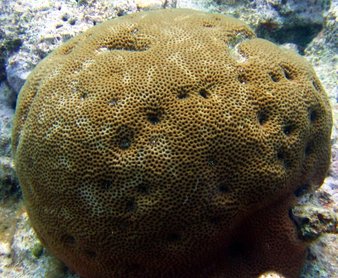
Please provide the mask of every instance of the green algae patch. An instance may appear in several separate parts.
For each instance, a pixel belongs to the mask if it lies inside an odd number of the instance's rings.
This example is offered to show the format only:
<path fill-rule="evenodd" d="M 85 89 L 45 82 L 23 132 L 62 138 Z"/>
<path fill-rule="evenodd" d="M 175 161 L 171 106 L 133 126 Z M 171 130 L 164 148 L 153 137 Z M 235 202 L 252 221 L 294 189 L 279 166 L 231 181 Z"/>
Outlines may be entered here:
<path fill-rule="evenodd" d="M 32 251 L 31 250 L 33 256 L 36 258 L 40 258 L 42 254 L 44 249 L 41 243 L 39 242 L 37 243 L 33 246 Z"/>

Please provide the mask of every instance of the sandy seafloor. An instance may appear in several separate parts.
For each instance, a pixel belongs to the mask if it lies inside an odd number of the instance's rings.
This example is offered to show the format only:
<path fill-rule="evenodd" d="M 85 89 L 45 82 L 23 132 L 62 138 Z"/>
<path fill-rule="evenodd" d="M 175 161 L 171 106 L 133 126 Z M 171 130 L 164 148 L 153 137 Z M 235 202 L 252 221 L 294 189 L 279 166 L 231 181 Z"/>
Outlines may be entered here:
<path fill-rule="evenodd" d="M 216 1 L 208 0 L 167 0 L 120 0 L 116 1 L 102 0 L 39 0 L 35 1 L 23 0 L 0 0 L 0 7 L 0 277 L 77 277 L 66 270 L 63 264 L 49 255 L 39 242 L 29 224 L 27 215 L 22 204 L 22 198 L 15 175 L 11 156 L 10 133 L 16 98 L 29 73 L 40 60 L 63 42 L 97 24 L 108 19 L 142 10 L 162 8 L 190 8 L 233 15 L 241 19 L 251 26 L 260 36 L 274 41 L 299 52 L 311 62 L 330 99 L 333 112 L 334 122 L 332 133 L 332 163 L 327 177 L 321 188 L 314 193 L 307 194 L 300 199 L 300 204 L 306 204 L 309 209 L 302 212 L 310 221 L 308 232 L 322 235 L 310 247 L 308 257 L 301 277 L 338 277 L 337 209 L 338 199 L 338 151 L 337 130 L 338 126 L 337 49 L 338 42 L 337 33 L 337 19 L 338 9 L 337 0 L 330 1 L 300 0 L 259 0 L 255 1 L 243 0 L 220 0 Z M 326 216 L 325 224 L 318 219 L 318 214 Z M 269 277 L 280 277 L 271 273 Z"/>

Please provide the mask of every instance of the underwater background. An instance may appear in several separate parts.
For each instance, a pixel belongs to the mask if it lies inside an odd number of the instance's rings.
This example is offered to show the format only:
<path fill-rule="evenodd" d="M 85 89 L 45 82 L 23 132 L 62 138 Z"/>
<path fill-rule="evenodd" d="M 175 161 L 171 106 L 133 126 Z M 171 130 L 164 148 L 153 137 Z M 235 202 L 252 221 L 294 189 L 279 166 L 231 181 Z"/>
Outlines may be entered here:
<path fill-rule="evenodd" d="M 62 0 L 38 1 L 23 0 L 19 1 L 1 0 L 0 5 L 0 277 L 78 277 L 69 272 L 61 262 L 48 254 L 36 237 L 30 225 L 22 201 L 22 196 L 15 173 L 11 152 L 11 135 L 12 121 L 15 111 L 16 100 L 20 90 L 32 69 L 57 46 L 95 25 L 110 19 L 144 10 L 168 8 L 187 8 L 230 15 L 240 19 L 249 25 L 256 33 L 258 37 L 264 38 L 292 49 L 302 55 L 312 64 L 330 99 L 333 112 L 334 124 L 332 132 L 332 163 L 326 179 L 322 187 L 313 193 L 300 192 L 299 205 L 293 210 L 299 221 L 299 228 L 304 237 L 317 240 L 311 245 L 301 277 L 338 277 L 337 207 L 338 199 L 338 164 L 337 119 L 338 113 L 337 62 L 337 25 L 338 1 L 294 0 L 259 0 L 255 1 L 245 0 L 181 0 L 129 0 L 114 1 L 104 0 Z"/>

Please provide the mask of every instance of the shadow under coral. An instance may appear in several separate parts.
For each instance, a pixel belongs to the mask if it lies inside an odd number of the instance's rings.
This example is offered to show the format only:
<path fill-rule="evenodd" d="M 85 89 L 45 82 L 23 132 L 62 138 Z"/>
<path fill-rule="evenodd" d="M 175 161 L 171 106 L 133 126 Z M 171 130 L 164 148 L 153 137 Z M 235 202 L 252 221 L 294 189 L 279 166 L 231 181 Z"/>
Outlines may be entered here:
<path fill-rule="evenodd" d="M 233 231 L 231 239 L 226 245 L 226 248 L 222 247 L 212 265 L 207 271 L 208 273 L 203 273 L 201 277 L 233 277 L 253 278 L 270 271 L 276 272 L 288 278 L 294 278 L 299 277 L 306 255 L 307 243 L 298 238 L 297 233 L 297 229 L 289 215 L 289 211 L 294 201 L 289 199 L 286 200 L 260 210 L 246 219 Z"/>

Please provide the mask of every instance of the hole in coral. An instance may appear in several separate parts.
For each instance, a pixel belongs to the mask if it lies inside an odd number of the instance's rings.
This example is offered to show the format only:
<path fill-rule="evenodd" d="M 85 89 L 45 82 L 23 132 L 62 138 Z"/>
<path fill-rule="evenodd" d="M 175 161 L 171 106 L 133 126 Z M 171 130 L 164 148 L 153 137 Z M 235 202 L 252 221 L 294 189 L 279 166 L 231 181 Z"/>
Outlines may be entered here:
<path fill-rule="evenodd" d="M 189 94 L 188 94 L 190 90 L 189 87 L 185 86 L 181 86 L 183 87 L 178 88 L 177 98 L 180 99 L 184 99 L 189 97 Z"/>
<path fill-rule="evenodd" d="M 162 113 L 158 110 L 154 110 L 152 111 L 147 113 L 147 119 L 151 124 L 155 125 L 159 123 L 160 121 L 160 120 Z"/>
<path fill-rule="evenodd" d="M 148 114 L 147 117 L 149 122 L 151 122 L 153 124 L 157 124 L 160 120 L 158 116 L 159 115 L 153 114 Z"/>
<path fill-rule="evenodd" d="M 291 163 L 290 161 L 286 159 L 286 154 L 283 150 L 279 150 L 277 153 L 277 159 L 282 162 L 283 162 L 283 164 L 285 168 L 289 168 L 291 167 Z"/>
<path fill-rule="evenodd" d="M 99 183 L 100 188 L 102 188 L 104 190 L 109 190 L 112 186 L 112 181 L 110 180 L 101 180 Z"/>
<path fill-rule="evenodd" d="M 218 187 L 219 192 L 224 193 L 228 193 L 230 191 L 228 185 L 224 183 L 221 183 Z"/>
<path fill-rule="evenodd" d="M 212 23 L 208 22 L 204 22 L 203 25 L 203 27 L 210 28 L 214 27 L 216 26 Z"/>
<path fill-rule="evenodd" d="M 101 52 L 101 49 L 105 50 L 114 51 L 123 51 L 136 52 L 140 52 L 145 51 L 149 49 L 149 46 L 144 44 L 138 44 L 136 40 L 134 41 L 130 41 L 126 43 L 116 43 L 114 42 L 110 45 L 101 46 L 101 47 L 97 50 Z"/>
<path fill-rule="evenodd" d="M 179 92 L 177 96 L 177 98 L 182 99 L 184 99 L 188 97 L 188 96 L 187 92 Z"/>
<path fill-rule="evenodd" d="M 118 145 L 120 149 L 125 150 L 129 148 L 130 148 L 131 145 L 134 137 L 134 131 L 130 128 L 128 126 L 122 125 L 124 126 L 119 127 L 117 131 L 117 135 L 116 139 L 117 145 Z"/>
<path fill-rule="evenodd" d="M 248 246 L 243 242 L 239 241 L 235 241 L 229 245 L 228 250 L 230 256 L 234 257 L 238 257 L 243 255 L 248 250 Z"/>
<path fill-rule="evenodd" d="M 285 159 L 285 155 L 284 151 L 280 150 L 277 152 L 277 156 L 278 160 L 284 160 Z"/>
<path fill-rule="evenodd" d="M 309 184 L 304 184 L 302 185 L 297 189 L 294 191 L 294 195 L 297 197 L 299 197 L 303 195 L 308 191 L 310 187 Z"/>
<path fill-rule="evenodd" d="M 142 194 L 148 195 L 150 192 L 150 186 L 146 184 L 143 183 L 137 186 L 137 191 Z"/>
<path fill-rule="evenodd" d="M 312 80 L 312 84 L 315 89 L 315 90 L 319 92 L 320 90 L 320 85 L 314 80 Z"/>
<path fill-rule="evenodd" d="M 209 157 L 207 160 L 208 165 L 211 167 L 215 166 L 216 165 L 216 161 L 214 157 Z"/>
<path fill-rule="evenodd" d="M 137 209 L 137 205 L 135 200 L 133 199 L 129 199 L 126 204 L 126 211 L 129 212 L 135 211 Z"/>
<path fill-rule="evenodd" d="M 132 274 L 136 274 L 134 275 L 138 276 L 140 275 L 139 271 L 142 269 L 140 265 L 135 263 L 129 263 L 125 265 L 125 269 L 127 273 L 131 275 Z"/>
<path fill-rule="evenodd" d="M 264 110 L 260 111 L 259 111 L 257 115 L 258 121 L 260 125 L 264 125 L 266 123 L 268 119 L 268 115 L 266 111 Z"/>
<path fill-rule="evenodd" d="M 81 92 L 80 97 L 81 100 L 83 100 L 87 98 L 88 96 L 88 92 L 84 91 L 85 92 Z"/>
<path fill-rule="evenodd" d="M 62 237 L 62 241 L 67 245 L 75 245 L 76 240 L 75 239 L 72 235 L 68 234 L 66 234 Z"/>
<path fill-rule="evenodd" d="M 179 233 L 173 232 L 171 234 L 170 232 L 167 236 L 167 240 L 170 242 L 176 242 L 180 240 L 181 239 L 181 235 Z"/>
<path fill-rule="evenodd" d="M 273 82 L 277 82 L 281 80 L 280 79 L 278 75 L 272 72 L 270 72 L 269 75 L 271 79 Z"/>
<path fill-rule="evenodd" d="M 291 124 L 288 124 L 284 126 L 283 129 L 283 133 L 288 136 L 293 132 L 294 128 Z"/>
<path fill-rule="evenodd" d="M 117 224 L 117 228 L 122 231 L 123 231 L 127 230 L 129 226 L 129 222 L 127 220 L 123 220 L 125 221 L 122 221 Z"/>
<path fill-rule="evenodd" d="M 119 143 L 119 147 L 122 149 L 127 149 L 131 146 L 131 142 L 130 138 L 126 137 L 124 137 L 120 139 Z"/>
<path fill-rule="evenodd" d="M 311 154 L 312 153 L 313 153 L 314 146 L 313 142 L 309 142 L 306 144 L 305 151 L 305 155 L 307 156 Z"/>
<path fill-rule="evenodd" d="M 248 83 L 248 80 L 245 74 L 241 73 L 242 74 L 239 74 L 237 78 L 238 78 L 238 80 L 241 84 L 245 84 Z"/>
<path fill-rule="evenodd" d="M 290 68 L 286 66 L 281 66 L 282 69 L 284 74 L 285 78 L 289 80 L 293 80 L 294 78 L 294 77 Z"/>
<path fill-rule="evenodd" d="M 200 96 L 206 99 L 207 97 L 208 99 L 208 91 L 207 93 L 206 89 L 202 88 L 201 90 L 200 88 L 199 94 Z"/>
<path fill-rule="evenodd" d="M 312 109 L 310 109 L 309 116 L 310 121 L 313 122 L 317 120 L 318 116 L 317 111 Z"/>
<path fill-rule="evenodd" d="M 212 217 L 210 219 L 210 223 L 217 225 L 218 224 L 221 222 L 221 218 L 217 216 Z"/>
<path fill-rule="evenodd" d="M 86 249 L 87 250 L 84 250 L 85 255 L 91 259 L 94 259 L 96 256 L 97 255 L 95 251 L 90 250 Z"/>
<path fill-rule="evenodd" d="M 108 100 L 108 104 L 112 106 L 116 106 L 118 103 L 118 99 L 115 98 L 111 99 L 109 102 Z"/>

